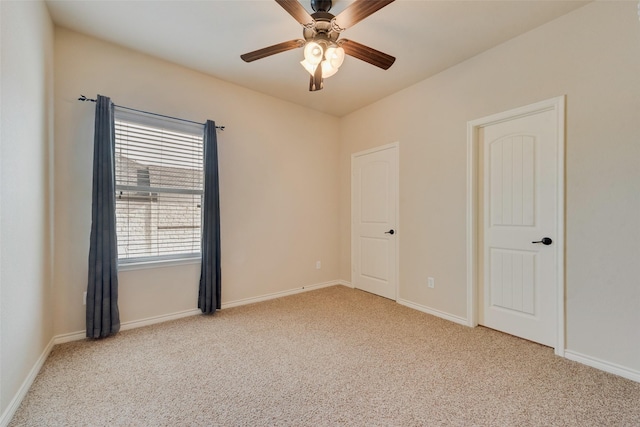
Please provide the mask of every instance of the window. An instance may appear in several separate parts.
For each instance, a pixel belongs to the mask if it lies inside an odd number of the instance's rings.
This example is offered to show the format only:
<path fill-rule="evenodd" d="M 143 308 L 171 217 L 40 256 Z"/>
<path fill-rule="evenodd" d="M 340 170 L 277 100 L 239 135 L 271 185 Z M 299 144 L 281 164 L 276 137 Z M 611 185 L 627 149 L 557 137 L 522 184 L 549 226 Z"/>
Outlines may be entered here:
<path fill-rule="evenodd" d="M 203 189 L 203 126 L 182 121 L 128 110 L 116 107 L 115 114 L 116 215 L 119 264 L 200 257 Z"/>

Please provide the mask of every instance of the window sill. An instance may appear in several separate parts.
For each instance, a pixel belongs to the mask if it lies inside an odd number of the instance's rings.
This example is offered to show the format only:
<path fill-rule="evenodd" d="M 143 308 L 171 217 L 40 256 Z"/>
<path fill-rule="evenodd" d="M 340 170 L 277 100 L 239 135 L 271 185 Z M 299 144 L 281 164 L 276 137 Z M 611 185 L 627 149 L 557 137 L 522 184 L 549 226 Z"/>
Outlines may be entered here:
<path fill-rule="evenodd" d="M 119 264 L 118 269 L 119 272 L 136 270 L 149 269 L 162 268 L 175 266 L 180 265 L 197 264 L 201 263 L 201 257 L 196 257 L 194 258 L 172 259 L 168 260 L 148 261 L 142 262 L 138 262 Z"/>

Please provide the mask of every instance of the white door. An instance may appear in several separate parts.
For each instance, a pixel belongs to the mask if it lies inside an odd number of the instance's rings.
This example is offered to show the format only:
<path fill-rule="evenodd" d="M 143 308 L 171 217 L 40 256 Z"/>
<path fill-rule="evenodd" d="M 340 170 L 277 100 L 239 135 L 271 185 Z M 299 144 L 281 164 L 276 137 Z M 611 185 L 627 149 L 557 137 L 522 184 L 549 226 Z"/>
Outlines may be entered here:
<path fill-rule="evenodd" d="M 398 168 L 398 144 L 393 144 L 352 155 L 352 284 L 357 288 L 391 299 L 396 300 L 397 262 Z"/>
<path fill-rule="evenodd" d="M 557 267 L 558 211 L 558 118 L 554 109 L 523 116 L 482 127 L 479 132 L 481 164 L 480 197 L 480 252 L 479 324 L 552 347 L 556 345 L 557 317 Z"/>

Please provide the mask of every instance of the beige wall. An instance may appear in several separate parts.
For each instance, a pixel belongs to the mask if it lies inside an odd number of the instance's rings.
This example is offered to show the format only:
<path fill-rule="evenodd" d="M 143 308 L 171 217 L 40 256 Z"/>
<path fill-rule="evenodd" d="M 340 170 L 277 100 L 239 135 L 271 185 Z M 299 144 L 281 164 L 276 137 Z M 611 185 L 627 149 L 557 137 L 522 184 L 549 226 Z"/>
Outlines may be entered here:
<path fill-rule="evenodd" d="M 223 304 L 338 279 L 337 231 L 338 227 L 338 119 L 230 84 L 206 75 L 57 27 L 55 43 L 55 172 L 56 176 L 55 195 L 55 279 L 56 289 L 55 332 L 60 335 L 84 330 L 85 313 L 81 298 L 86 287 L 91 201 L 92 145 L 94 104 L 75 101 L 81 93 L 91 98 L 98 94 L 110 96 L 116 104 L 202 122 L 209 118 L 227 128 L 218 134 L 220 175 L 222 246 Z M 119 272 L 119 302 L 122 322 L 129 322 L 196 308 L 200 264 Z M 320 271 L 315 268 L 316 260 L 323 262 Z"/>
<path fill-rule="evenodd" d="M 50 179 L 52 172 L 49 163 L 53 129 L 52 114 L 53 74 L 53 27 L 43 2 L 11 2 L 1 1 L 0 6 L 1 50 L 0 181 L 0 424 L 7 420 L 10 411 L 17 409 L 9 405 L 53 337 L 50 247 L 51 237 Z"/>
<path fill-rule="evenodd" d="M 566 199 L 566 272 L 567 348 L 573 352 L 640 372 L 640 223 L 640 29 L 635 2 L 602 2 L 588 5 L 346 117 L 341 121 L 340 194 L 341 243 L 340 273 L 342 279 L 350 280 L 350 206 L 349 179 L 350 155 L 356 151 L 400 140 L 400 299 L 466 319 L 465 197 L 466 193 L 466 125 L 467 121 L 553 97 L 567 94 Z M 427 275 L 437 278 L 435 290 L 425 287 Z"/>

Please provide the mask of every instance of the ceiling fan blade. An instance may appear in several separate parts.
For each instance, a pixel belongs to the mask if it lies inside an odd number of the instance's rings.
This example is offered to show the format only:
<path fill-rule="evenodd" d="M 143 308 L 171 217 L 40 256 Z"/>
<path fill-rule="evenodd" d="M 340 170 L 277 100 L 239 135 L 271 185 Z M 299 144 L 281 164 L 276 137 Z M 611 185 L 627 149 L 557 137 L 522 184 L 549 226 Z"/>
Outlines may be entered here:
<path fill-rule="evenodd" d="M 383 69 L 386 70 L 391 67 L 395 61 L 395 57 L 389 55 L 359 43 L 346 39 L 341 39 L 340 45 L 344 50 L 346 54 Z"/>
<path fill-rule="evenodd" d="M 303 40 L 299 39 L 300 40 L 291 40 L 267 47 L 241 55 L 241 58 L 246 62 L 250 62 L 283 52 L 297 48 L 301 47 L 305 44 Z"/>
<path fill-rule="evenodd" d="M 351 27 L 372 14 L 394 1 L 395 0 L 357 0 L 335 17 L 335 23 L 339 29 L 343 30 Z"/>
<path fill-rule="evenodd" d="M 313 22 L 313 18 L 311 16 L 301 4 L 296 0 L 276 0 L 276 2 L 290 14 L 297 21 L 303 26 L 309 24 Z"/>

